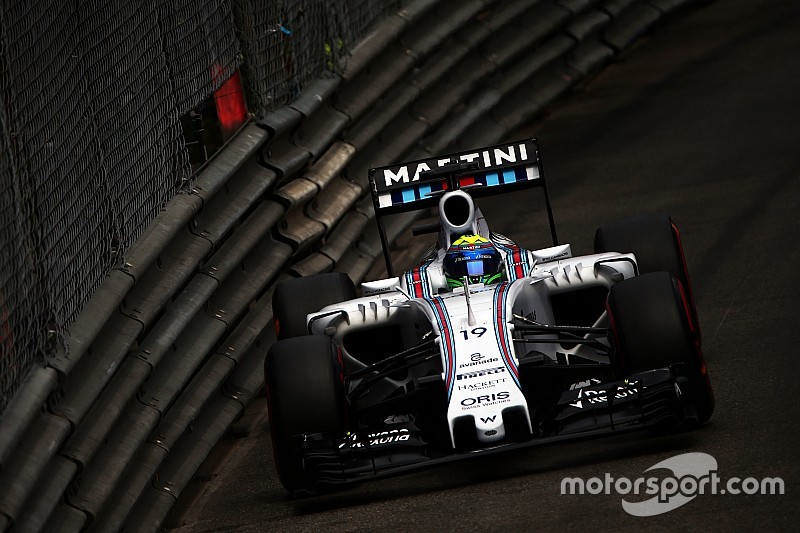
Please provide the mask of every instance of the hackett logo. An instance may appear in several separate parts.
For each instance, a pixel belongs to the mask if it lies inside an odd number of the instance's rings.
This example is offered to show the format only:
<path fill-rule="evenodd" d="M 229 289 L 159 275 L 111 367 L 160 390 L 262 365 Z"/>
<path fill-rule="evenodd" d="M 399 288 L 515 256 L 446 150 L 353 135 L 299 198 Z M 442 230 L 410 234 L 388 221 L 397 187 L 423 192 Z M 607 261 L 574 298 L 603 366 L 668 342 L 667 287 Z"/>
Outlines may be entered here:
<path fill-rule="evenodd" d="M 528 153 L 526 144 L 521 143 L 516 145 L 509 145 L 479 152 L 463 154 L 456 157 L 458 163 L 471 163 L 478 162 L 484 168 L 489 168 L 507 163 L 515 163 L 528 161 Z M 415 165 L 406 165 L 398 167 L 397 170 L 383 169 L 385 183 L 386 187 L 399 183 L 407 183 L 420 180 L 420 173 L 431 170 L 431 165 L 441 167 L 451 163 L 451 158 L 437 159 L 421 162 Z"/>

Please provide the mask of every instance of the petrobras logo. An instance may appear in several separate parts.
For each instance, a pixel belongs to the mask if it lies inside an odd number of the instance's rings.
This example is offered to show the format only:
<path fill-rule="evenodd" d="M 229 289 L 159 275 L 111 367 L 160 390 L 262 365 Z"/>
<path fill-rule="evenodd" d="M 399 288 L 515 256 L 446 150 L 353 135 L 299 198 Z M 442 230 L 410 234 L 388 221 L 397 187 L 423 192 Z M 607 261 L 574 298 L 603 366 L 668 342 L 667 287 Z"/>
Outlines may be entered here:
<path fill-rule="evenodd" d="M 570 256 L 570 252 L 564 251 L 559 253 L 546 257 L 541 260 L 541 262 L 548 262 L 563 258 L 568 257 Z"/>
<path fill-rule="evenodd" d="M 419 181 L 421 173 L 432 170 L 432 168 L 441 167 L 451 163 L 453 159 L 458 163 L 477 163 L 484 169 L 501 166 L 501 165 L 527 162 L 532 154 L 528 154 L 528 146 L 523 143 L 514 144 L 496 147 L 485 150 L 457 155 L 452 158 L 434 159 L 397 167 L 383 169 L 384 182 L 387 187 L 397 184 Z"/>

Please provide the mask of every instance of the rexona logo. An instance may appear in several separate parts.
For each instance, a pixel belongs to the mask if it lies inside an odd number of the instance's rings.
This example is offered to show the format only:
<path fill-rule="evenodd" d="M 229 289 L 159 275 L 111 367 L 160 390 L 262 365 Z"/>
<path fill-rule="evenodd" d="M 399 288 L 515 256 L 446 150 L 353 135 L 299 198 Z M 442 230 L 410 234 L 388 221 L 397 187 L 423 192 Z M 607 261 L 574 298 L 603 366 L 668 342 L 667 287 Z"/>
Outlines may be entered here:
<path fill-rule="evenodd" d="M 468 408 L 473 407 L 479 407 L 492 405 L 509 401 L 510 392 L 501 392 L 473 397 L 465 398 L 460 401 L 461 405 Z"/>
<path fill-rule="evenodd" d="M 409 440 L 411 436 L 408 428 L 399 428 L 390 430 L 367 434 L 365 439 L 357 434 L 353 433 L 348 434 L 345 441 L 339 445 L 339 448 L 349 447 L 352 448 L 361 448 L 365 446 L 367 442 L 371 446 L 386 445 Z"/>
<path fill-rule="evenodd" d="M 583 388 L 580 388 L 575 402 L 568 405 L 581 409 L 586 406 L 594 406 L 592 405 L 607 403 L 610 393 L 604 389 L 595 390 Z M 638 393 L 637 385 L 639 381 L 634 381 L 621 385 L 617 386 L 612 399 L 620 399 L 632 397 Z"/>
<path fill-rule="evenodd" d="M 734 477 L 724 480 L 719 477 L 717 461 L 712 455 L 699 452 L 693 452 L 678 455 L 659 462 L 647 469 L 646 473 L 656 470 L 668 471 L 669 475 L 654 475 L 632 479 L 625 477 L 614 478 L 609 472 L 603 477 L 593 477 L 586 480 L 579 478 L 564 478 L 561 482 L 561 495 L 589 494 L 593 495 L 617 493 L 624 496 L 621 502 L 622 508 L 629 514 L 639 517 L 647 517 L 663 514 L 678 508 L 692 501 L 699 495 L 785 494 L 784 480 L 779 477 L 766 477 L 760 480 L 752 477 L 742 478 Z M 635 498 L 642 495 L 653 496 L 648 499 Z"/>
<path fill-rule="evenodd" d="M 496 166 L 525 162 L 529 160 L 529 155 L 525 144 L 503 146 L 479 152 L 462 154 L 455 158 L 457 163 L 477 163 L 484 168 L 490 168 Z M 383 169 L 385 185 L 388 187 L 398 183 L 408 183 L 414 181 L 419 181 L 421 172 L 429 171 L 436 167 L 442 167 L 452 162 L 450 158 L 434 159 L 420 162 L 416 164 L 400 166 L 393 169 Z"/>

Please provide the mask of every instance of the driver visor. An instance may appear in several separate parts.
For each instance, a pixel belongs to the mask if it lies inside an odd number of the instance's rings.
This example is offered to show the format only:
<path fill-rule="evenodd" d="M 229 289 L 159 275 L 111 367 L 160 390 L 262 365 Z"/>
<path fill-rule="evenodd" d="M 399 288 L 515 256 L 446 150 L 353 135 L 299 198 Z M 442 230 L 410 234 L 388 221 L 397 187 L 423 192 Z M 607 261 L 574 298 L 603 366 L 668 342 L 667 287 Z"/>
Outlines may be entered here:
<path fill-rule="evenodd" d="M 466 262 L 467 266 L 467 276 L 482 276 L 484 273 L 484 262 L 481 260 L 469 260 Z"/>

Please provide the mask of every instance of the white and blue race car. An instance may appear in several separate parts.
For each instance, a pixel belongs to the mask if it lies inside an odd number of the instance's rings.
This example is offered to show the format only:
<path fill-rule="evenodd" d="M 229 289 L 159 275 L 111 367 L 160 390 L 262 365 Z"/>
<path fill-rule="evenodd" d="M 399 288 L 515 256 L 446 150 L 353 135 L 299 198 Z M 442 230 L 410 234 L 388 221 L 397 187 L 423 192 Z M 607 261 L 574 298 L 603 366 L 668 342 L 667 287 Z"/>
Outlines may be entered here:
<path fill-rule="evenodd" d="M 359 293 L 345 273 L 330 273 L 290 280 L 276 287 L 272 305 L 279 339 L 266 355 L 265 370 L 273 448 L 280 481 L 292 493 L 312 493 L 346 483 L 521 447 L 642 428 L 674 428 L 705 423 L 714 411 L 713 394 L 701 353 L 701 335 L 678 230 L 668 216 L 640 216 L 598 228 L 594 255 L 572 256 L 570 245 L 558 243 L 536 140 L 527 140 L 371 170 L 369 179 L 390 278 L 362 283 Z M 536 251 L 524 249 L 490 229 L 472 198 L 511 191 L 525 187 L 542 187 L 553 245 Z M 394 277 L 382 218 L 389 214 L 438 206 L 438 222 L 415 232 L 438 232 L 437 243 L 412 270 Z"/>

